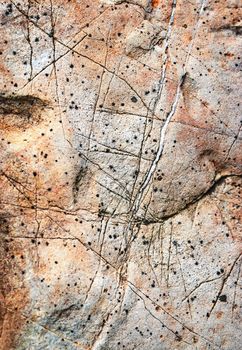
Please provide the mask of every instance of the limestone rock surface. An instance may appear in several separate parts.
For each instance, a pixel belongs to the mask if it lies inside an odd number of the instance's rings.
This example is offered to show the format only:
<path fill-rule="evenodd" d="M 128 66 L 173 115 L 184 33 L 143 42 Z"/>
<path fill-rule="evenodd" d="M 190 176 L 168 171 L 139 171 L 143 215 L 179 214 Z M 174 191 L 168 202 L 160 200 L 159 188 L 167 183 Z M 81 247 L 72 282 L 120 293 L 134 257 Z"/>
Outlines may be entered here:
<path fill-rule="evenodd" d="M 236 0 L 128 0 L 70 0 L 0 0 L 0 148 L 0 349 L 5 350 L 171 350 L 241 350 L 241 182 L 242 166 L 241 89 L 242 11 L 241 2 Z"/>

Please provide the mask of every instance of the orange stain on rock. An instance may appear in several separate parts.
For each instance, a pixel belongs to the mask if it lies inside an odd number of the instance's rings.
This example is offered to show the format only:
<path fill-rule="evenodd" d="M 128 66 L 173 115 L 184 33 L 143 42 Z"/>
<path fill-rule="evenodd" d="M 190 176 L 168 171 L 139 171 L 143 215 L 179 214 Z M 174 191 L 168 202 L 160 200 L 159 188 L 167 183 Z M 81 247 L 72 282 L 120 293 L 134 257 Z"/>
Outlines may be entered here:
<path fill-rule="evenodd" d="M 1 336 L 0 349 L 14 349 L 17 341 L 19 332 L 25 323 L 25 318 L 21 313 L 21 312 L 29 302 L 29 291 L 21 277 L 25 268 L 25 258 L 23 254 L 24 249 L 22 245 L 18 243 L 1 239 L 0 244 L 0 330 Z M 0 215 L 0 225 L 4 224 L 3 220 Z M 7 224 L 5 228 L 7 232 L 8 230 Z M 19 259 L 22 255 L 23 258 Z"/>
<path fill-rule="evenodd" d="M 219 319 L 223 316 L 224 313 L 220 311 L 221 312 L 217 312 L 216 314 L 216 318 Z"/>
<path fill-rule="evenodd" d="M 156 6 L 157 8 L 160 2 L 159 0 L 152 0 L 152 4 L 151 2 L 152 7 L 156 8 Z"/>

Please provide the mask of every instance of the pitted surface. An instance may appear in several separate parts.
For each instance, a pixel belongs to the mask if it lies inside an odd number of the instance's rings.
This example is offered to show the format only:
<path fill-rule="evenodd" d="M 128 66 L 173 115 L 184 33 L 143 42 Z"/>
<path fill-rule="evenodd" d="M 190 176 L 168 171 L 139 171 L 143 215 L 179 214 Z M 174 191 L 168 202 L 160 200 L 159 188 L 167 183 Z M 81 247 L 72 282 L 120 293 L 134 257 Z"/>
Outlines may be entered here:
<path fill-rule="evenodd" d="M 241 45 L 241 9 L 239 1 L 179 0 L 133 1 L 51 1 L 4 1 L 0 1 L 1 41 L 0 122 L 1 148 L 0 171 L 0 236 L 1 272 L 0 345 L 3 350 L 77 349 L 88 350 L 169 350 L 239 350 L 241 342 L 240 315 L 241 283 Z"/>

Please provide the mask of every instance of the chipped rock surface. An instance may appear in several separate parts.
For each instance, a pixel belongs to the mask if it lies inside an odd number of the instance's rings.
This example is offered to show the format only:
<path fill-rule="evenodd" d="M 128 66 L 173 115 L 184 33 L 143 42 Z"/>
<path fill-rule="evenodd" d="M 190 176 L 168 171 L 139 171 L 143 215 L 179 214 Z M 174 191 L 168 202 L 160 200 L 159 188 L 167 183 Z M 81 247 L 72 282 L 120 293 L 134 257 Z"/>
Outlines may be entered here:
<path fill-rule="evenodd" d="M 151 0 L 110 1 L 102 0 L 75 0 L 9 1 L 1 0 L 0 5 L 0 141 L 1 145 L 0 178 L 0 350 L 120 350 L 240 350 L 242 341 L 240 316 L 241 288 L 241 139 L 241 85 L 242 13 L 240 1 L 234 0 Z"/>

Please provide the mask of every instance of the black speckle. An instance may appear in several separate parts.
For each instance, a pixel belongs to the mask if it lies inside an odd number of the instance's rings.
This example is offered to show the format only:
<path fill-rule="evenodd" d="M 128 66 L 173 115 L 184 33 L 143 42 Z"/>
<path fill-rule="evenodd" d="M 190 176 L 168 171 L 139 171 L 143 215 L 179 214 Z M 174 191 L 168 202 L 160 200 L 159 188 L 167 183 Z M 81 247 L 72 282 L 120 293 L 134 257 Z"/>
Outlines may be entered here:
<path fill-rule="evenodd" d="M 223 302 L 227 302 L 227 296 L 225 295 L 220 295 L 219 298 L 220 301 Z"/>

